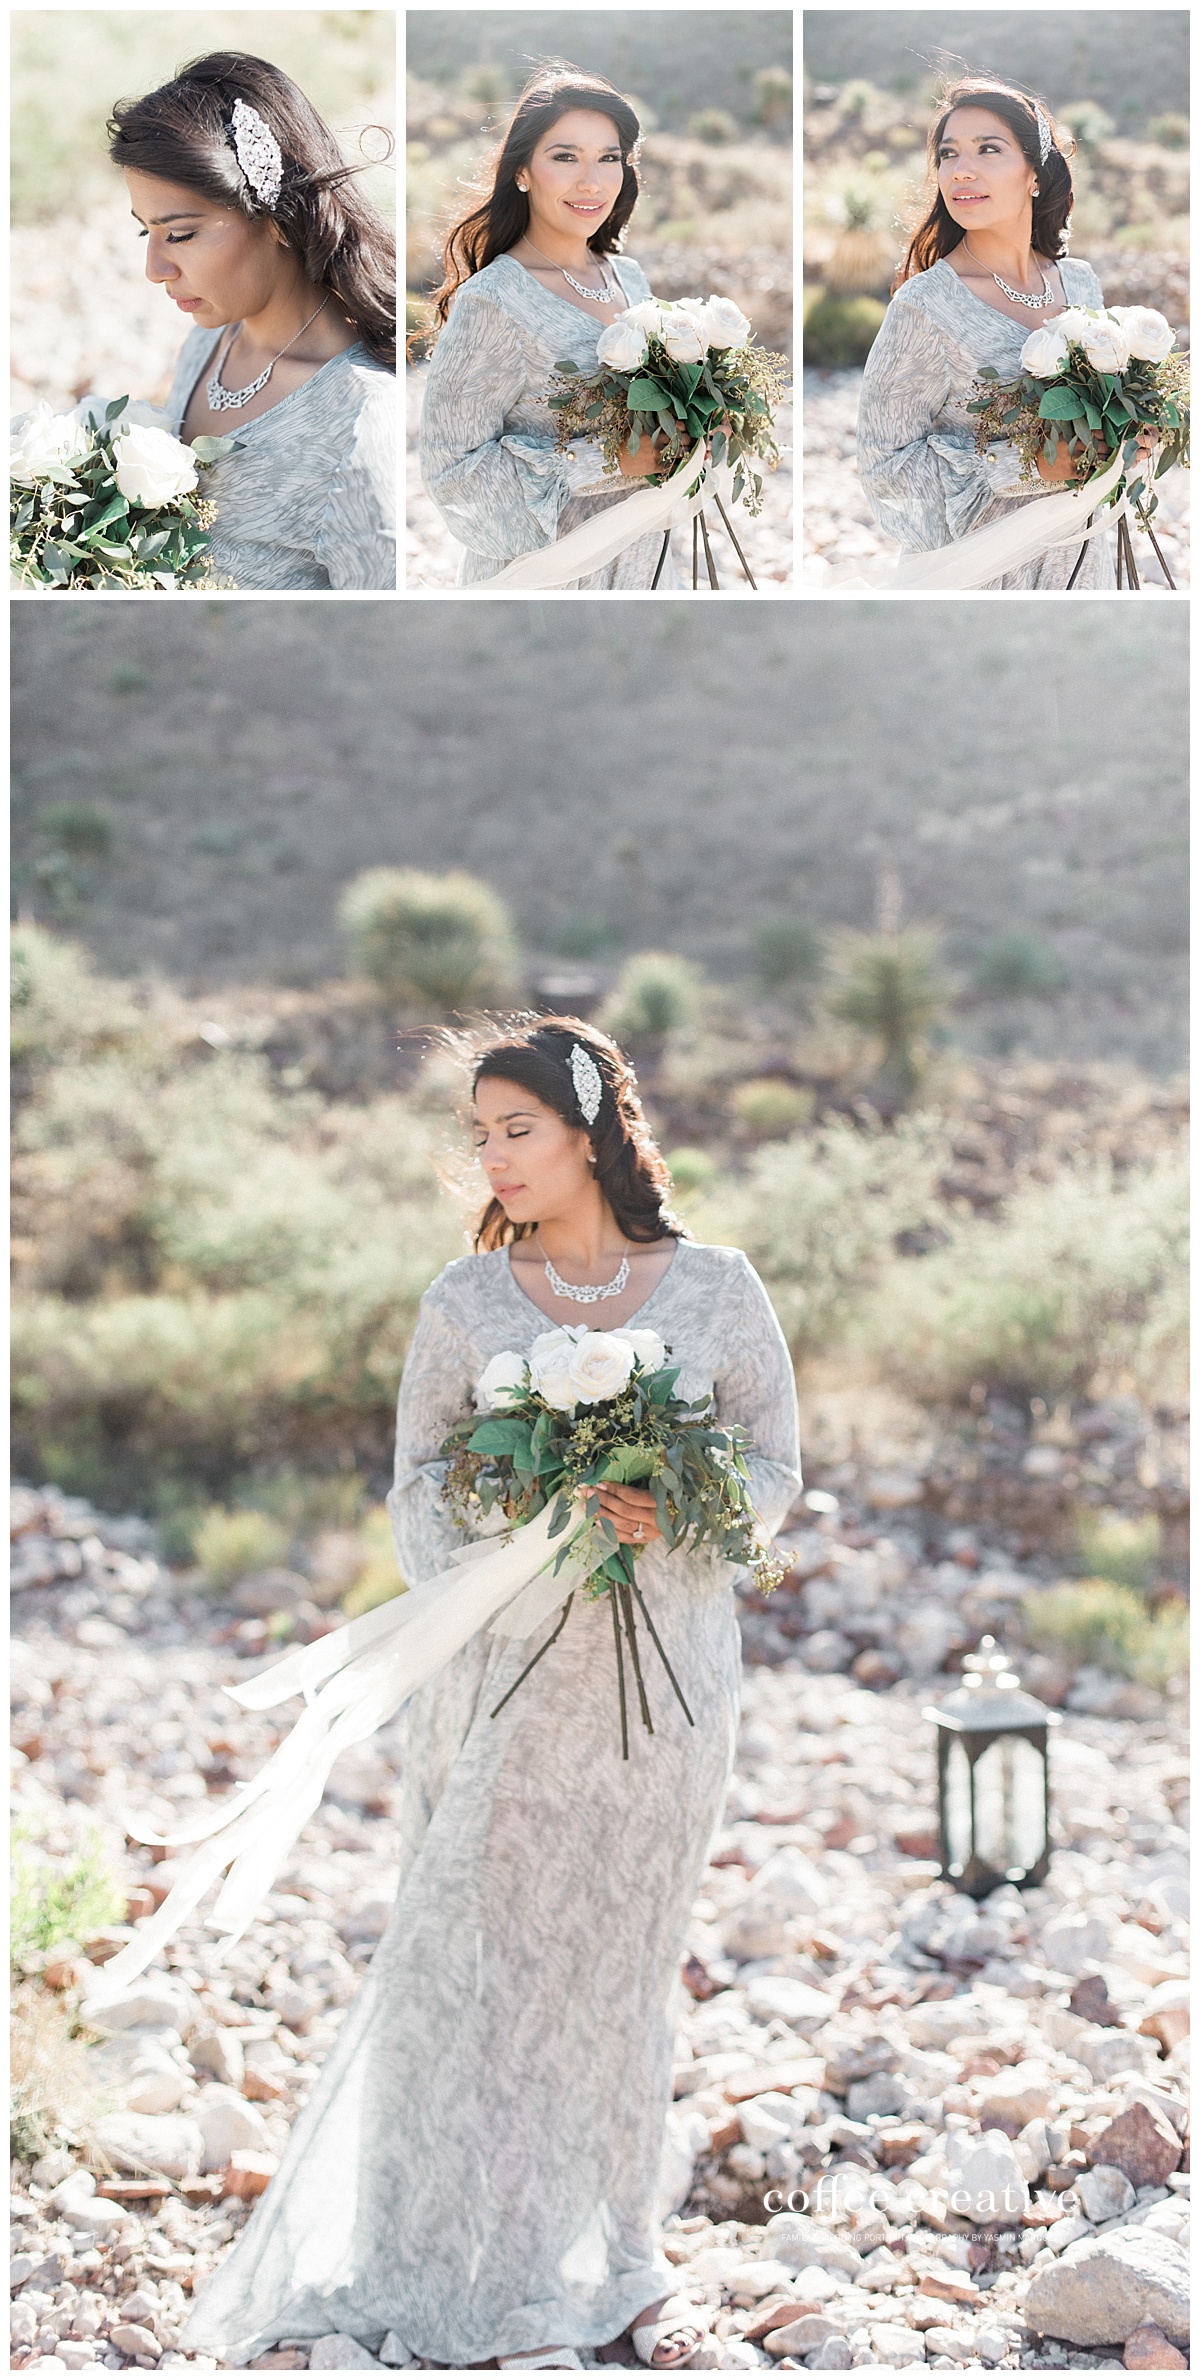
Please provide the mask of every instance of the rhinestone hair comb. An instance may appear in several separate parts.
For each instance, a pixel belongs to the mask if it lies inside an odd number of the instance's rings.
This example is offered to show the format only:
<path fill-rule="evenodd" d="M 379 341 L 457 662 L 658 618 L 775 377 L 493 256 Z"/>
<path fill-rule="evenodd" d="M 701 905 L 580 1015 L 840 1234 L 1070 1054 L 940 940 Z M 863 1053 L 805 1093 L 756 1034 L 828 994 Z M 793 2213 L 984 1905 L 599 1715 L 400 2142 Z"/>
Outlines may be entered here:
<path fill-rule="evenodd" d="M 569 1062 L 576 1097 L 585 1122 L 589 1127 L 594 1121 L 601 1104 L 603 1087 L 601 1075 L 592 1057 L 580 1044 L 573 1044 Z"/>
<path fill-rule="evenodd" d="M 1040 105 L 1035 99 L 1033 103 L 1039 135 L 1040 153 L 1040 163 L 1044 165 L 1052 145 L 1050 126 Z"/>
<path fill-rule="evenodd" d="M 239 165 L 254 194 L 265 208 L 273 208 L 279 197 L 282 183 L 283 163 L 280 148 L 267 123 L 253 106 L 238 98 L 233 104 L 231 138 Z"/>

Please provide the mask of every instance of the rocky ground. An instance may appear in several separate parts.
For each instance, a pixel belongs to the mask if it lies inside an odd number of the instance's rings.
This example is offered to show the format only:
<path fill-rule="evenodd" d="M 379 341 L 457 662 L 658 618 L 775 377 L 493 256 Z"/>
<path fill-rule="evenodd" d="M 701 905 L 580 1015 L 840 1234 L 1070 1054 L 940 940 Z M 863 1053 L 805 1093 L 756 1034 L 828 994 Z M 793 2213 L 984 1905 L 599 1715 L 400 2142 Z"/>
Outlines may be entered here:
<path fill-rule="evenodd" d="M 416 446 L 425 369 L 418 366 L 407 371 L 408 457 L 407 482 L 407 584 L 409 588 L 447 588 L 455 586 L 460 550 L 420 482 Z M 757 584 L 763 587 L 791 585 L 793 574 L 792 479 L 793 409 L 784 406 L 778 418 L 777 433 L 782 458 L 776 471 L 765 478 L 763 512 L 752 521 L 741 508 L 735 517 L 738 538 Z M 750 593 L 728 539 L 718 522 L 715 536 L 710 525 L 715 562 L 723 591 Z M 672 553 L 685 588 L 691 588 L 691 537 L 689 529 L 673 533 Z M 709 592 L 702 559 L 702 591 Z"/>
<path fill-rule="evenodd" d="M 817 592 L 835 587 L 835 571 L 898 557 L 899 549 L 878 527 L 859 482 L 855 458 L 855 430 L 862 370 L 809 371 L 804 376 L 804 585 Z M 1154 529 L 1176 588 L 1190 585 L 1190 496 L 1188 475 L 1176 469 L 1162 482 Z M 1146 586 L 1167 589 L 1163 571 L 1144 532 L 1135 529 L 1135 560 Z"/>
<path fill-rule="evenodd" d="M 1048 1573 L 1030 1513 L 1099 1447 L 1113 1475 L 1147 1460 L 1127 1415 L 1059 1421 L 1057 1449 L 1026 1444 L 999 1418 L 988 1458 L 982 1415 L 969 1494 L 991 1534 L 962 1521 L 946 1449 L 926 1457 L 922 1476 L 828 1467 L 784 1532 L 794 1567 L 778 1597 L 742 1608 L 746 1664 L 738 1769 L 692 1919 L 660 2195 L 666 2251 L 707 2329 L 690 2369 L 1173 2369 L 1185 2363 L 1188 2206 L 1185 1773 L 1177 1699 L 1048 1661 L 1022 1670 L 1063 1713 L 1053 1734 L 1054 1854 L 1046 1883 L 973 1901 L 937 1879 L 931 1730 L 923 1708 L 959 1682 L 959 1662 L 985 1631 L 1008 1636 L 1018 1597 Z M 23 1990 L 38 2006 L 89 2010 L 90 2155 L 78 2135 L 13 2171 L 14 2368 L 38 2372 L 201 2365 L 176 2345 L 188 2306 L 263 2190 L 383 1928 L 395 1882 L 389 1847 L 400 1738 L 392 1727 L 346 1756 L 258 1919 L 225 1960 L 202 1925 L 188 1926 L 136 1987 L 103 2005 L 103 1963 L 169 1889 L 175 1867 L 123 1839 L 131 1807 L 165 1832 L 183 1807 L 256 1772 L 280 1734 L 270 1716 L 242 1713 L 220 1690 L 287 1636 L 312 1638 L 341 1618 L 304 1565 L 244 1580 L 222 1600 L 160 1561 L 145 1521 L 108 1518 L 50 1488 L 16 1491 L 14 1680 L 17 1806 L 59 1853 L 91 1822 L 117 1851 L 129 1896 L 126 1925 L 30 1960 Z M 345 2337 L 278 2347 L 253 2368 L 429 2368 L 391 2335 L 373 2353 Z M 638 2368 L 628 2337 L 583 2361 Z"/>
<path fill-rule="evenodd" d="M 21 413 L 43 399 L 55 410 L 67 410 L 84 394 L 129 395 L 161 406 L 167 396 L 187 327 L 168 297 L 145 279 L 145 253 L 123 193 L 114 193 L 78 216 L 13 229 L 12 240 L 11 410 Z"/>

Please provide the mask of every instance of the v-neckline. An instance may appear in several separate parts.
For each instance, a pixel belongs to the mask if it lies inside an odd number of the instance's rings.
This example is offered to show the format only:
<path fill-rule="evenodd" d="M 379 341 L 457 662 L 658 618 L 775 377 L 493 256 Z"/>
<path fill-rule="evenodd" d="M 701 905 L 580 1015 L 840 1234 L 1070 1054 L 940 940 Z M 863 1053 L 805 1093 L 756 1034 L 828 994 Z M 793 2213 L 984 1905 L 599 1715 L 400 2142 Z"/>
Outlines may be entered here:
<path fill-rule="evenodd" d="M 615 1330 L 629 1329 L 643 1315 L 666 1283 L 674 1274 L 684 1242 L 677 1239 L 671 1261 L 640 1306 L 622 1321 L 611 1326 Z M 506 1246 L 503 1251 L 506 1274 L 514 1292 L 537 1315 L 548 1330 L 567 1327 L 546 1312 L 525 1291 L 517 1280 L 511 1261 L 511 1248 Z"/>
<path fill-rule="evenodd" d="M 543 289 L 541 283 L 507 250 L 504 254 L 504 260 L 510 262 L 520 274 L 542 292 L 551 302 L 559 305 L 593 323 L 598 334 L 609 326 L 596 316 L 589 314 L 584 307 L 561 297 L 555 292 Z M 613 270 L 627 311 L 630 303 L 629 296 L 621 280 L 619 268 L 620 259 L 612 257 Z"/>
<path fill-rule="evenodd" d="M 967 297 L 989 314 L 1009 323 L 1014 330 L 1023 331 L 1026 337 L 1031 330 L 1048 325 L 1060 317 L 1039 311 L 1031 317 L 1027 328 L 1024 321 L 1007 313 L 973 291 L 963 277 L 956 272 L 946 256 L 937 261 L 943 265 Z M 1063 305 L 1059 312 L 1070 311 L 1071 303 L 1062 274 L 1062 265 L 1071 259 L 1045 259 L 1050 267 L 1058 272 L 1063 292 Z"/>

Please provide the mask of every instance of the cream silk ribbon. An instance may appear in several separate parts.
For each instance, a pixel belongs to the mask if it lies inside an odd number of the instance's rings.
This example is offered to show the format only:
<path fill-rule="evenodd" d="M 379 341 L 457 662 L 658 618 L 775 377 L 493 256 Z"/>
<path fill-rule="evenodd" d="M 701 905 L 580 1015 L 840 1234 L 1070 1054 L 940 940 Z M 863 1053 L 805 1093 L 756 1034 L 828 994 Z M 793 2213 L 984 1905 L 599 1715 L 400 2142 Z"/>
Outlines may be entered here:
<path fill-rule="evenodd" d="M 130 1822 L 126 1829 L 133 1840 L 158 1846 L 200 1845 L 159 1910 L 138 1927 L 132 1941 L 105 1966 L 96 2000 L 132 1982 L 195 1909 L 208 1888 L 227 1866 L 231 1869 L 207 1923 L 236 1941 L 269 1891 L 287 1852 L 322 1798 L 337 1755 L 382 1727 L 412 1694 L 490 1621 L 490 1633 L 515 1638 L 528 1635 L 588 1574 L 584 1562 L 569 1555 L 555 1574 L 552 1567 L 560 1548 L 572 1542 L 570 1527 L 550 1537 L 553 1506 L 496 1541 L 463 1547 L 438 1575 L 224 1691 L 248 1710 L 266 1710 L 300 1694 L 307 1704 L 287 1736 L 257 1775 L 234 1794 L 167 1835 Z"/>
<path fill-rule="evenodd" d="M 1125 494 L 1100 519 L 1098 509 L 1117 486 L 1126 467 L 1121 453 L 1098 475 L 1081 488 L 1033 497 L 1007 517 L 928 553 L 903 555 L 899 560 L 834 568 L 818 582 L 826 592 L 855 592 L 865 588 L 921 592 L 975 589 L 1017 568 L 1054 546 L 1084 543 L 1111 526 L 1130 508 Z"/>
<path fill-rule="evenodd" d="M 549 545 L 522 556 L 476 587 L 458 591 L 489 595 L 496 591 L 549 589 L 563 586 L 603 567 L 637 539 L 681 524 L 718 492 L 727 511 L 731 509 L 734 471 L 726 462 L 715 466 L 691 449 L 662 487 L 634 492 Z"/>

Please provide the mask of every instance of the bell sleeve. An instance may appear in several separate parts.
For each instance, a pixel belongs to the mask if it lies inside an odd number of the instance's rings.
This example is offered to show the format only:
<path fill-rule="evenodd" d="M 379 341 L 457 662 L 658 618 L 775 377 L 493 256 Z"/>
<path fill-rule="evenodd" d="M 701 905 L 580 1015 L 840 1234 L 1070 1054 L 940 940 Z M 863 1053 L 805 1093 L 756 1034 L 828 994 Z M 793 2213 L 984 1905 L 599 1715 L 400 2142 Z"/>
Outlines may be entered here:
<path fill-rule="evenodd" d="M 473 1408 L 474 1379 L 464 1336 L 436 1282 L 422 1298 L 399 1389 L 393 1485 L 386 1499 L 399 1569 L 407 1586 L 419 1586 L 448 1564 L 454 1552 L 468 1542 L 466 1533 L 456 1526 L 441 1495 L 448 1463 L 438 1453 L 451 1426 Z"/>
<path fill-rule="evenodd" d="M 621 482 L 606 470 L 598 441 L 574 440 L 569 455 L 558 451 L 550 434 L 531 429 L 509 430 L 505 424 L 529 392 L 529 370 L 517 322 L 487 293 L 468 286 L 459 293 L 435 348 L 425 392 L 420 435 L 421 480 L 454 537 L 464 546 L 501 564 L 555 541 L 560 512 L 573 494 L 615 491 Z"/>
<path fill-rule="evenodd" d="M 334 469 L 329 495 L 315 543 L 316 558 L 326 571 L 330 588 L 342 590 L 393 590 L 396 585 L 396 478 L 397 452 L 395 383 L 391 376 L 371 373 L 369 389 Z"/>
<path fill-rule="evenodd" d="M 936 427 L 954 393 L 951 372 L 937 328 L 917 304 L 893 299 L 867 360 L 859 406 L 857 444 L 859 477 L 878 524 L 906 551 L 926 552 L 967 535 L 996 496 L 1038 493 L 1020 479 L 1017 451 L 1006 441 L 997 441 L 982 454 L 976 449 L 972 430 Z"/>
<path fill-rule="evenodd" d="M 752 1442 L 746 1459 L 754 1505 L 768 1533 L 778 1531 L 802 1491 L 802 1481 L 794 1371 L 786 1340 L 762 1282 L 743 1252 L 735 1251 L 725 1292 L 720 1342 L 726 1354 L 713 1382 L 717 1415 L 722 1424 L 741 1424 Z"/>

